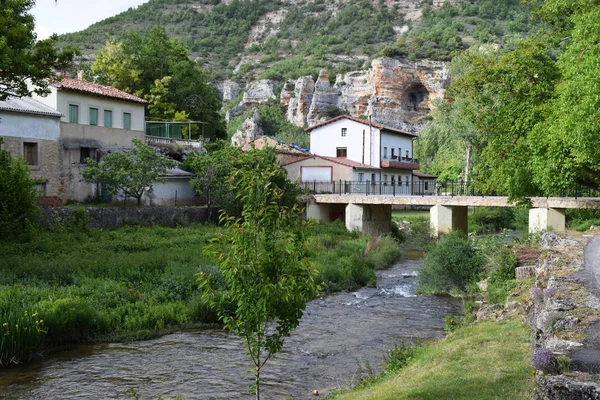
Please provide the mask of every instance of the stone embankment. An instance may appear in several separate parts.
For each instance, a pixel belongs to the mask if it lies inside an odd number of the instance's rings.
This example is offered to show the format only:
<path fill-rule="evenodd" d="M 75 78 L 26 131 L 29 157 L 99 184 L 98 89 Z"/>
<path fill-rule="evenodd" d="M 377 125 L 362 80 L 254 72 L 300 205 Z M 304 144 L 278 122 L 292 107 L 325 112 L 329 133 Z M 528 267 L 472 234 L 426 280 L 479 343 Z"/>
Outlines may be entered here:
<path fill-rule="evenodd" d="M 598 355 L 589 339 L 595 337 L 594 330 L 600 320 L 600 300 L 591 290 L 594 282 L 590 281 L 589 269 L 595 267 L 584 261 L 585 247 L 592 235 L 571 234 L 569 238 L 563 238 L 550 231 L 542 237 L 542 247 L 545 251 L 545 256 L 536 267 L 527 320 L 532 329 L 534 351 L 540 349 L 549 349 L 555 356 L 570 360 L 570 367 L 558 374 L 549 374 L 536 370 L 536 390 L 532 399 L 557 400 L 565 400 L 600 399 L 600 385 L 598 381 L 600 370 L 600 358 L 594 359 L 594 354 Z M 582 353 L 593 357 L 581 357 Z"/>

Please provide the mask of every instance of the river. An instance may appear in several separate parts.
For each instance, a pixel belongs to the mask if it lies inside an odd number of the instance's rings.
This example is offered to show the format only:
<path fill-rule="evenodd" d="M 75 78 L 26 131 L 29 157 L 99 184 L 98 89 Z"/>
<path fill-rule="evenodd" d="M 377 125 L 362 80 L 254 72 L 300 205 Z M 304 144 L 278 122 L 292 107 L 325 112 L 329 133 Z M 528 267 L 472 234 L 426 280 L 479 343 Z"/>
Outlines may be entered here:
<path fill-rule="evenodd" d="M 419 252 L 405 252 L 404 259 L 389 269 L 378 271 L 378 288 L 364 288 L 355 292 L 335 294 L 309 302 L 300 325 L 287 340 L 282 353 L 265 365 L 262 389 L 264 399 L 313 398 L 311 392 L 316 389 L 322 394 L 339 387 L 346 387 L 357 379 L 367 362 L 375 371 L 380 371 L 385 352 L 403 338 L 412 341 L 418 338 L 427 340 L 442 337 L 445 315 L 460 312 L 460 303 L 447 297 L 415 296 L 418 267 L 423 263 Z M 179 396 L 184 399 L 238 399 L 246 397 L 253 378 L 248 372 L 250 365 L 241 340 L 219 329 L 205 329 L 172 334 L 153 340 L 129 343 L 81 345 L 72 350 L 60 352 L 36 363 L 0 371 L 0 399 L 131 399 L 128 393 L 133 389 L 142 400 Z"/>

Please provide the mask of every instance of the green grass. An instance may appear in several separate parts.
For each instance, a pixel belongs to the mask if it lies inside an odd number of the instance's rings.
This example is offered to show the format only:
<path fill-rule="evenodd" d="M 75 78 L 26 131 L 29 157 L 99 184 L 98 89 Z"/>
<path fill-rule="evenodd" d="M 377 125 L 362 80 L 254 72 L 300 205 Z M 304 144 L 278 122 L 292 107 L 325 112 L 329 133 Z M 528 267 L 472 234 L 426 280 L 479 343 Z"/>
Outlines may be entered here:
<path fill-rule="evenodd" d="M 211 225 L 194 225 L 185 227 L 129 226 L 111 230 L 87 230 L 75 221 L 70 225 L 54 223 L 46 230 L 37 230 L 29 242 L 0 243 L 0 334 L 5 334 L 0 342 L 0 366 L 15 362 L 27 362 L 45 348 L 79 342 L 145 339 L 184 327 L 218 322 L 216 314 L 202 298 L 196 277 L 197 272 L 218 273 L 214 260 L 203 253 L 205 245 L 223 230 Z M 363 286 L 372 286 L 376 282 L 374 269 L 389 266 L 400 254 L 398 244 L 390 237 L 375 239 L 347 231 L 342 223 L 316 224 L 310 227 L 309 257 L 319 272 L 318 279 L 326 291 L 350 290 Z"/>
<path fill-rule="evenodd" d="M 433 400 L 448 399 L 525 399 L 530 397 L 534 386 L 533 370 L 530 366 L 531 349 L 529 340 L 530 330 L 523 322 L 513 319 L 499 322 L 483 322 L 460 328 L 443 339 L 429 344 L 417 351 L 409 365 L 396 374 L 391 374 L 371 386 L 334 397 L 338 399 L 366 400 L 405 399 Z"/>

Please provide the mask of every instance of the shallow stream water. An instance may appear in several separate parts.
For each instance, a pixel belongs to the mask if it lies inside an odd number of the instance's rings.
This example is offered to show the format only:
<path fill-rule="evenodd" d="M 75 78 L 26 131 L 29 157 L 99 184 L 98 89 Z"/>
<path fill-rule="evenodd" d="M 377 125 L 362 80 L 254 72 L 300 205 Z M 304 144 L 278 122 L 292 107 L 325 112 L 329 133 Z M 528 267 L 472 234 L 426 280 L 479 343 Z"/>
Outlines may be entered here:
<path fill-rule="evenodd" d="M 264 399 L 313 398 L 311 391 L 316 389 L 322 394 L 339 387 L 346 387 L 358 378 L 366 363 L 379 372 L 386 351 L 402 340 L 433 339 L 443 336 L 444 316 L 459 312 L 460 306 L 455 300 L 445 297 L 414 295 L 418 268 L 423 263 L 419 252 L 405 252 L 403 260 L 389 269 L 377 272 L 378 278 L 377 288 L 365 288 L 353 293 L 342 293 L 315 300 L 308 305 L 300 325 L 286 341 L 283 352 L 265 365 L 262 391 Z M 61 352 L 34 364 L 0 371 L 0 399 L 129 399 L 128 392 L 133 388 L 141 400 L 180 396 L 184 399 L 229 399 L 252 398 L 247 393 L 253 378 L 249 373 L 250 363 L 239 338 L 216 328 L 172 334 L 150 341 L 79 346 L 73 350 Z"/>

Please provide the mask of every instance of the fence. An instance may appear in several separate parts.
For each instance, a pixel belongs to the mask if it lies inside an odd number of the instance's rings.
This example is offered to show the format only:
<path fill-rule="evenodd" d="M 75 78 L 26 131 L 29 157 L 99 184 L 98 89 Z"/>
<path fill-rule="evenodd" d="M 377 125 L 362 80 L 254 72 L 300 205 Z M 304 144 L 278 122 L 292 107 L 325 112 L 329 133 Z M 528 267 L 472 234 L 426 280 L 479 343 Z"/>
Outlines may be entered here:
<path fill-rule="evenodd" d="M 417 181 L 395 182 L 353 181 L 344 181 L 340 180 L 329 182 L 303 182 L 300 185 L 304 190 L 313 194 L 366 195 L 401 196 L 494 196 L 506 196 L 506 194 L 496 193 L 483 193 L 471 182 L 467 183 L 454 181 Z M 592 197 L 600 197 L 600 191 L 581 186 L 576 186 L 566 190 L 558 191 L 552 195 L 531 195 L 539 197 L 563 197 L 567 198 Z"/>

